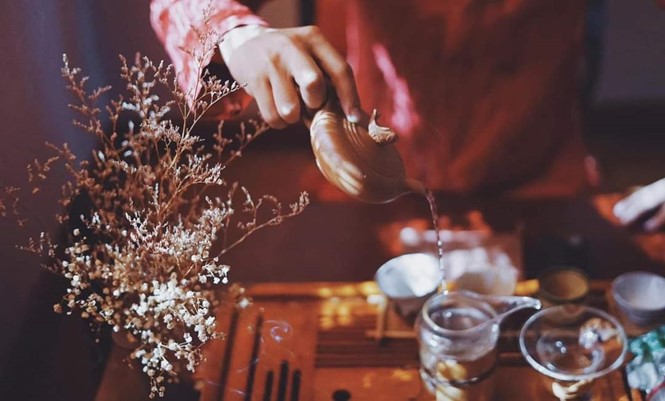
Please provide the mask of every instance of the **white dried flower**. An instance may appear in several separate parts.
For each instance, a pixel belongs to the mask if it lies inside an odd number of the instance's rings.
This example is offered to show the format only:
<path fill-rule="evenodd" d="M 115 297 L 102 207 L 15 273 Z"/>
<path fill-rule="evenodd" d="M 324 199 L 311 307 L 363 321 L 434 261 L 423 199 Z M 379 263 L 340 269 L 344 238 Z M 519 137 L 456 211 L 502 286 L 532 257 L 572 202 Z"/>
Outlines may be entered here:
<path fill-rule="evenodd" d="M 180 365 L 174 362 L 181 359 L 188 370 L 193 371 L 202 358 L 200 347 L 212 338 L 218 338 L 213 306 L 214 284 L 228 284 L 230 268 L 222 263 L 224 255 L 258 229 L 274 225 L 301 212 L 307 204 L 306 195 L 285 209 L 273 196 L 253 197 L 243 186 L 225 181 L 223 174 L 229 164 L 241 155 L 246 146 L 268 129 L 266 124 L 253 122 L 243 125 L 237 136 L 237 145 L 232 152 L 225 147 L 231 142 L 218 128 L 212 148 L 205 148 L 203 138 L 194 135 L 192 124 L 180 127 L 163 118 L 171 108 L 184 111 L 182 121 L 195 121 L 224 96 L 241 87 L 206 76 L 198 87 L 200 95 L 182 93 L 171 68 L 139 57 L 132 64 L 122 59 L 121 75 L 129 93 L 109 106 L 113 132 L 105 132 L 100 109 L 94 104 L 110 89 L 105 87 L 88 94 L 78 69 L 70 67 L 65 56 L 62 74 L 78 103 L 71 106 L 81 117 L 75 124 L 97 139 L 98 144 L 90 161 L 80 162 L 67 146 L 48 145 L 57 157 L 30 165 L 31 188 L 39 185 L 55 162 L 61 162 L 72 178 L 62 188 L 61 204 L 70 208 L 73 194 L 83 194 L 92 205 L 71 221 L 67 215 L 57 216 L 68 236 L 63 244 L 53 243 L 47 233 L 41 231 L 28 249 L 53 261 L 51 268 L 65 277 L 69 284 L 60 302 L 53 306 L 54 311 L 70 314 L 76 309 L 94 325 L 106 324 L 115 332 L 131 338 L 135 347 L 131 355 L 149 377 L 152 396 L 163 395 L 165 380 L 176 376 Z M 129 132 L 119 132 L 116 123 L 125 111 L 129 116 Z M 175 102 L 163 101 L 155 93 L 159 86 L 171 92 Z M 245 308 L 249 303 L 248 298 L 240 298 L 239 305 Z M 215 51 L 214 40 L 208 50 Z"/>

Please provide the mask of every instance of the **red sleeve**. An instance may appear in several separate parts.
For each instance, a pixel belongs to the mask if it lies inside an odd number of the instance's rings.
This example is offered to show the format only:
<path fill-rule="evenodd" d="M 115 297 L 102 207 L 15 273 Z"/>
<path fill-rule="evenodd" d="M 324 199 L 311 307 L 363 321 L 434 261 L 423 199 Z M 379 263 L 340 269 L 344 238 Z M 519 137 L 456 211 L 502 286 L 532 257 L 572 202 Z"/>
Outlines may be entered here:
<path fill-rule="evenodd" d="M 196 86 L 204 67 L 211 63 L 213 56 L 219 52 L 208 52 L 203 59 L 203 63 L 199 64 L 192 54 L 203 54 L 206 50 L 198 37 L 201 32 L 212 32 L 218 37 L 232 29 L 242 25 L 268 25 L 265 21 L 252 13 L 251 9 L 236 1 L 230 0 L 215 0 L 211 1 L 191 0 L 151 0 L 150 15 L 152 26 L 170 58 L 178 75 L 178 80 L 181 87 L 186 93 L 191 93 L 193 97 L 198 90 Z M 211 8 L 207 24 L 204 20 L 205 10 Z M 188 49 L 189 53 L 182 50 Z"/>

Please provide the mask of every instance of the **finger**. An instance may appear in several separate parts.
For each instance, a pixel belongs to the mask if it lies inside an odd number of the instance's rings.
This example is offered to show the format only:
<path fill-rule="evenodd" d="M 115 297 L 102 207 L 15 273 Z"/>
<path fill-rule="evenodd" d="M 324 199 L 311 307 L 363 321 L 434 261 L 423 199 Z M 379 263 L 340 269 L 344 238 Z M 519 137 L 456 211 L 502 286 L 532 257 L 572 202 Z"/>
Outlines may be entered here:
<path fill-rule="evenodd" d="M 613 208 L 613 212 L 615 216 L 619 219 L 622 224 L 629 224 L 639 217 L 642 212 L 638 204 L 637 200 L 633 194 L 617 203 Z"/>
<path fill-rule="evenodd" d="M 272 95 L 274 104 L 281 120 L 288 124 L 292 124 L 297 123 L 300 119 L 300 99 L 294 82 L 292 76 L 279 66 L 272 66 L 270 70 L 270 84 L 272 88 Z"/>
<path fill-rule="evenodd" d="M 261 115 L 264 120 L 270 127 L 278 129 L 286 127 L 287 123 L 280 116 L 274 103 L 271 85 L 269 81 L 266 79 L 264 80 L 259 80 L 253 83 L 249 91 L 256 101 Z"/>
<path fill-rule="evenodd" d="M 317 28 L 312 28 L 309 44 L 310 43 L 312 52 L 324 72 L 330 77 L 342 107 L 348 119 L 353 122 L 358 122 L 360 118 L 360 102 L 352 70 L 348 63 L 339 54 L 334 48 L 320 33 Z"/>
<path fill-rule="evenodd" d="M 660 180 L 638 190 L 623 200 L 617 203 L 612 210 L 623 224 L 630 224 L 643 214 L 665 202 L 665 180 Z"/>
<path fill-rule="evenodd" d="M 662 205 L 659 209 L 655 215 L 645 222 L 644 227 L 648 231 L 654 231 L 661 227 L 665 225 L 665 205 Z"/>
<path fill-rule="evenodd" d="M 295 81 L 299 88 L 300 94 L 303 101 L 306 106 L 311 109 L 318 109 L 323 105 L 326 99 L 326 84 L 322 72 L 319 67 L 313 59 L 307 55 L 300 55 L 289 58 L 289 69 Z"/>
<path fill-rule="evenodd" d="M 616 203 L 613 207 L 613 212 L 616 217 L 620 218 L 620 216 L 624 213 L 628 206 L 630 198 L 624 198 Z"/>

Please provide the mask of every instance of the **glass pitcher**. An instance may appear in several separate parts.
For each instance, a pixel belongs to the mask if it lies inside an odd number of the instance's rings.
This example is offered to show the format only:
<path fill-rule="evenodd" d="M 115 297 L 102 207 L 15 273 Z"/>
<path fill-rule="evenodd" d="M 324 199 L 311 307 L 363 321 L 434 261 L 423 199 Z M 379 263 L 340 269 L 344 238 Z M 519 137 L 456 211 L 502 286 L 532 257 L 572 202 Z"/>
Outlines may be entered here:
<path fill-rule="evenodd" d="M 499 325 L 502 319 L 513 312 L 527 308 L 540 309 L 540 302 L 534 298 L 511 296 L 487 296 L 465 291 L 453 291 L 436 294 L 426 302 L 416 322 L 416 329 L 419 346 L 422 379 L 429 391 L 436 395 L 436 401 L 490 401 L 494 387 L 493 374 L 497 360 L 496 344 L 499 337 Z"/>

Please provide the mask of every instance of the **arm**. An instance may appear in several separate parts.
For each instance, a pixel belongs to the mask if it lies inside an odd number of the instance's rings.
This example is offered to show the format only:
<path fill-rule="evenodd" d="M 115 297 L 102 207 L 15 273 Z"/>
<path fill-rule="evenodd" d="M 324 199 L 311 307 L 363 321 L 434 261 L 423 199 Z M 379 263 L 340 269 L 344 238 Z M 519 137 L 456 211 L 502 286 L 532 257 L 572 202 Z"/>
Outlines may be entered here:
<path fill-rule="evenodd" d="M 271 127 L 280 128 L 300 121 L 301 104 L 311 109 L 321 108 L 327 97 L 327 81 L 337 94 L 345 114 L 353 122 L 359 121 L 361 114 L 359 100 L 352 71 L 344 59 L 323 36 L 316 27 L 306 27 L 286 29 L 267 29 L 264 21 L 252 14 L 249 8 L 231 0 L 217 0 L 212 3 L 215 9 L 208 25 L 224 36 L 221 46 L 221 52 L 233 78 L 245 86 L 245 90 L 255 98 L 262 116 Z M 196 32 L 206 28 L 202 16 L 206 2 L 193 0 L 153 0 L 151 7 L 152 24 L 172 59 L 176 70 L 181 74 L 180 83 L 185 90 L 193 90 L 200 71 L 193 62 L 192 57 L 181 51 L 182 47 L 201 51 Z M 205 65 L 215 60 L 208 56 Z"/>
<path fill-rule="evenodd" d="M 267 23 L 255 15 L 251 8 L 233 0 L 215 0 L 211 1 L 191 0 L 152 0 L 150 6 L 150 17 L 152 26 L 156 34 L 163 45 L 177 72 L 180 86 L 185 92 L 194 94 L 199 90 L 196 86 L 203 68 L 212 63 L 223 63 L 218 52 L 205 51 L 199 37 L 199 33 L 214 30 L 216 35 L 220 36 L 237 27 L 245 25 L 254 25 L 267 26 Z M 233 99 L 226 99 L 246 106 L 248 99 L 243 99 L 242 94 L 239 99 L 236 93 Z M 210 5 L 212 9 L 208 21 L 204 21 L 204 12 Z M 193 54 L 204 55 L 202 65 L 198 64 Z M 230 117 L 229 113 L 222 112 L 221 118 Z M 252 1 L 254 8 L 258 5 L 259 1 Z M 190 52 L 182 51 L 187 48 Z"/>

